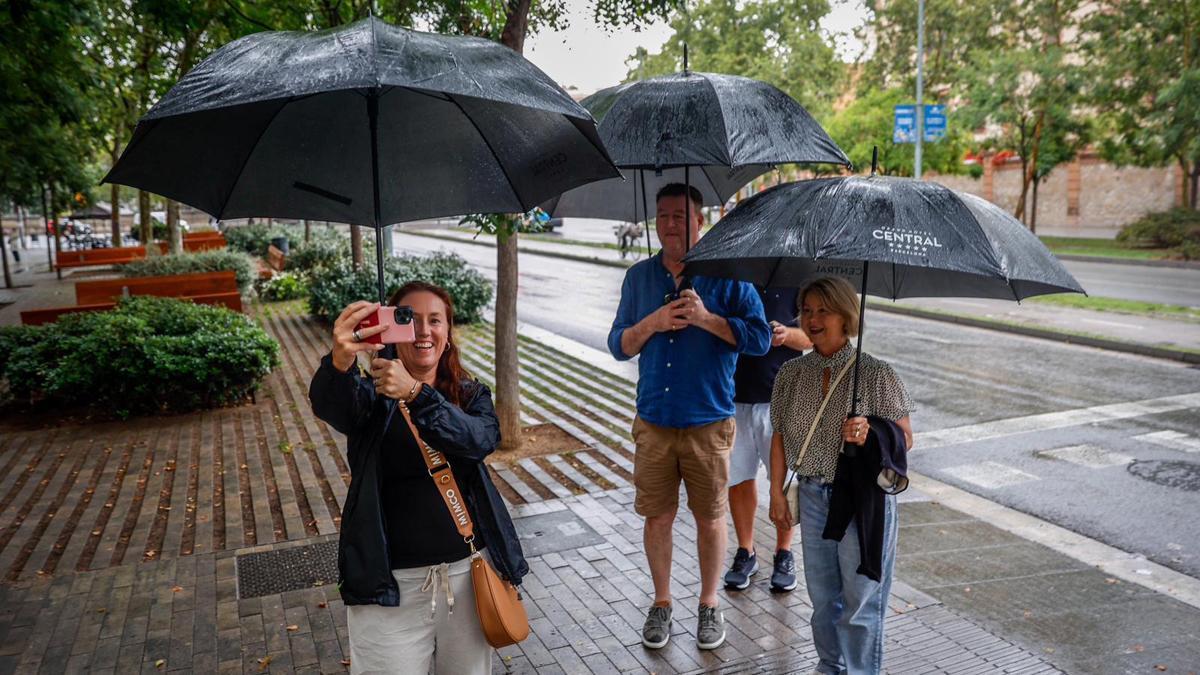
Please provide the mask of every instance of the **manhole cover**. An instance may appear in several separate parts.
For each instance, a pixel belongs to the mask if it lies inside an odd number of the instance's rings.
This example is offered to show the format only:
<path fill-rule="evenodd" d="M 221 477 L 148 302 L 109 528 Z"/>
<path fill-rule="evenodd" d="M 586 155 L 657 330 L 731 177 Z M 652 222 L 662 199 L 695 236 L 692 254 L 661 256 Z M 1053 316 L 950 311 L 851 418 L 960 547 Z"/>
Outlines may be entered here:
<path fill-rule="evenodd" d="M 588 525 L 569 510 L 555 512 L 515 519 L 514 522 L 525 556 L 533 557 L 604 543 L 604 538 L 598 534 Z"/>
<path fill-rule="evenodd" d="M 337 557 L 337 541 L 333 540 L 304 546 L 241 555 L 236 558 L 239 599 L 246 599 L 324 585 L 336 584 L 338 580 Z"/>
<path fill-rule="evenodd" d="M 1183 461 L 1136 461 L 1129 465 L 1128 470 L 1131 474 L 1148 481 L 1168 487 L 1181 489 L 1194 492 L 1200 492 L 1200 464 Z"/>

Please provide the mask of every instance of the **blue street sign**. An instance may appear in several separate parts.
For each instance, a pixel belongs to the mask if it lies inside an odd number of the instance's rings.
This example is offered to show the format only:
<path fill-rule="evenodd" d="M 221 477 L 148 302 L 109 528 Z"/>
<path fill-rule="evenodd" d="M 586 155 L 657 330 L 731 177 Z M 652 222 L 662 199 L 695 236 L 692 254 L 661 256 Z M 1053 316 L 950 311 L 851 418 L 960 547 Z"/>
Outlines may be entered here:
<path fill-rule="evenodd" d="M 893 144 L 911 143 L 915 143 L 916 135 L 916 116 L 915 105 L 896 105 L 894 108 L 894 123 Z"/>
<path fill-rule="evenodd" d="M 945 136 L 947 127 L 947 119 L 944 105 L 926 105 L 924 112 L 924 142 L 936 142 Z"/>
<path fill-rule="evenodd" d="M 916 106 L 911 104 L 894 106 L 894 120 L 893 143 L 897 144 L 906 143 L 916 143 Z M 944 105 L 924 105 L 924 142 L 936 142 L 945 136 L 947 127 L 947 119 Z"/>

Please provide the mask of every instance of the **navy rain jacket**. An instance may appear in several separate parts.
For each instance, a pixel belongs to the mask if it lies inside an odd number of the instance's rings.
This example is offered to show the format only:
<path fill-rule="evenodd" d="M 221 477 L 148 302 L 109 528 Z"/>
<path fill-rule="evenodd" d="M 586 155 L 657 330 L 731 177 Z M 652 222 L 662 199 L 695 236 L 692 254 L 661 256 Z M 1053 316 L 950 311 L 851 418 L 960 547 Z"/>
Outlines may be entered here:
<path fill-rule="evenodd" d="M 346 605 L 399 605 L 399 590 L 391 571 L 381 503 L 380 462 L 381 444 L 394 417 L 398 415 L 396 399 L 376 395 L 372 378 L 361 376 L 354 365 L 344 374 L 335 367 L 328 353 L 312 378 L 309 395 L 315 415 L 348 437 L 347 454 L 352 476 L 342 515 L 338 555 L 341 595 Z M 528 570 L 512 520 L 482 461 L 498 444 L 501 437 L 489 389 L 481 383 L 471 382 L 462 410 L 448 401 L 435 389 L 425 384 L 408 408 L 424 440 L 447 457 L 456 479 L 467 494 L 466 502 L 475 526 L 475 536 L 486 546 L 498 574 L 517 585 Z"/>

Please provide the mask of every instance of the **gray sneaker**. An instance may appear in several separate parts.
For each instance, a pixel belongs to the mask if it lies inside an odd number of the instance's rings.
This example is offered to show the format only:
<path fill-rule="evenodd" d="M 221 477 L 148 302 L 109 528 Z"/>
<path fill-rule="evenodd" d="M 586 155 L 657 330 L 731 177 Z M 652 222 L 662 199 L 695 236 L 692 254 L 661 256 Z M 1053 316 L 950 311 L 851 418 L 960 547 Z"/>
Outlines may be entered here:
<path fill-rule="evenodd" d="M 697 638 L 698 648 L 707 650 L 715 649 L 721 646 L 725 640 L 726 636 L 723 614 L 718 608 L 705 606 L 701 604 L 698 610 L 698 621 Z"/>
<path fill-rule="evenodd" d="M 643 645 L 654 650 L 664 647 L 670 639 L 670 635 L 672 611 L 671 607 L 651 606 L 643 628 L 642 637 Z"/>

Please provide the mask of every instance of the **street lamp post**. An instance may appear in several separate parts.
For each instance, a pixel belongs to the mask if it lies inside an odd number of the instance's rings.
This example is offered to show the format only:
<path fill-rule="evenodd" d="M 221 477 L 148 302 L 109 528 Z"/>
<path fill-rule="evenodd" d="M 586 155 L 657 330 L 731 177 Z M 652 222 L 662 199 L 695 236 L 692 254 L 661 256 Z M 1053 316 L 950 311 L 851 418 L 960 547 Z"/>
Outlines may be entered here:
<path fill-rule="evenodd" d="M 923 81 L 924 39 L 924 14 L 925 4 L 924 0 L 918 0 L 917 63 L 916 92 L 916 132 L 914 177 L 919 180 L 922 175 L 922 167 L 924 124 Z"/>

